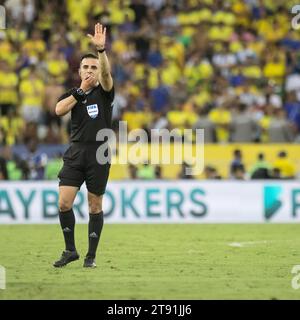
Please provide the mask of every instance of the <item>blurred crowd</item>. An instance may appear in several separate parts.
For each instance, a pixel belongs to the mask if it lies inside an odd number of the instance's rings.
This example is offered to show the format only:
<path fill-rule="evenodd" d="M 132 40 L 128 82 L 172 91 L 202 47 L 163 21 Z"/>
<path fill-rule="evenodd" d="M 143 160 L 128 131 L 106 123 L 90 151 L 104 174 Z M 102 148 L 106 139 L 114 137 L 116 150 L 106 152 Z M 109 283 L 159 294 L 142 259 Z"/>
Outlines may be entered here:
<path fill-rule="evenodd" d="M 232 160 L 228 166 L 228 174 L 226 177 L 222 177 L 218 172 L 217 168 L 210 165 L 206 165 L 203 172 L 203 179 L 210 180 L 218 180 L 225 179 L 242 181 L 243 180 L 266 180 L 270 179 L 283 180 L 290 180 L 299 178 L 296 168 L 293 162 L 289 160 L 287 152 L 283 150 L 278 153 L 276 158 L 272 162 L 265 159 L 265 154 L 262 152 L 258 153 L 256 161 L 248 169 L 246 166 L 243 159 L 243 152 L 239 149 L 235 149 L 233 153 Z M 130 179 L 150 180 L 163 178 L 162 175 L 162 171 L 160 166 L 145 162 L 139 166 L 129 165 L 129 175 Z M 188 173 L 187 169 L 191 169 L 191 173 L 193 171 L 192 167 L 184 161 L 177 177 L 179 179 L 195 179 L 195 176 Z"/>
<path fill-rule="evenodd" d="M 113 117 L 113 127 L 117 131 L 119 120 L 127 121 L 129 130 L 140 128 L 147 130 L 163 128 L 174 129 L 180 136 L 186 128 L 205 128 L 205 141 L 215 143 L 240 142 L 259 142 L 300 143 L 300 31 L 291 29 L 291 9 L 295 1 L 253 0 L 205 0 L 201 1 L 191 0 L 131 0 L 68 0 L 64 1 L 20 0 L 7 0 L 1 2 L 6 8 L 7 30 L 0 30 L 0 145 L 11 145 L 28 142 L 33 139 L 40 143 L 68 143 L 70 117 L 57 118 L 54 111 L 57 98 L 67 89 L 79 85 L 78 70 L 80 58 L 83 53 L 95 51 L 86 35 L 93 32 L 94 23 L 100 22 L 107 27 L 107 49 L 112 68 L 116 92 Z"/>
<path fill-rule="evenodd" d="M 295 165 L 289 158 L 287 152 L 283 150 L 278 153 L 276 158 L 272 162 L 265 159 L 265 154 L 262 152 L 258 153 L 256 161 L 247 169 L 244 163 L 242 151 L 240 149 L 236 149 L 233 153 L 233 158 L 229 166 L 229 179 L 238 180 L 255 180 L 259 179 L 263 180 L 270 179 L 283 179 L 288 180 L 298 178 L 298 174 Z M 205 179 L 222 179 L 222 176 L 218 172 L 216 168 L 212 166 L 206 166 L 204 171 Z"/>

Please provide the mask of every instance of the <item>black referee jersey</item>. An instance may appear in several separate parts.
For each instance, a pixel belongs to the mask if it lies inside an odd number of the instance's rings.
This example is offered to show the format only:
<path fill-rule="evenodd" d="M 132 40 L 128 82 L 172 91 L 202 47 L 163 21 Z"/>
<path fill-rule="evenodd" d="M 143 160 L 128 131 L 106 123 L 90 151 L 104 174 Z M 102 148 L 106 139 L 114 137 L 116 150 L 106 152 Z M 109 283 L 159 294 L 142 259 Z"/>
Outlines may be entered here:
<path fill-rule="evenodd" d="M 96 136 L 99 130 L 107 128 L 111 128 L 112 118 L 112 111 L 114 96 L 114 85 L 110 91 L 105 91 L 102 87 L 100 83 L 99 85 L 91 90 L 92 91 L 87 93 L 87 100 L 83 102 L 77 102 L 71 111 L 71 131 L 70 142 L 91 142 L 96 141 Z M 57 100 L 60 101 L 71 95 L 71 89 Z"/>
<path fill-rule="evenodd" d="M 77 102 L 71 111 L 71 142 L 69 147 L 63 155 L 64 164 L 58 175 L 60 186 L 74 186 L 80 188 L 85 180 L 88 191 L 97 195 L 101 195 L 105 193 L 107 183 L 110 169 L 110 161 L 103 164 L 98 163 L 96 155 L 97 149 L 102 142 L 96 142 L 96 136 L 99 130 L 111 128 L 112 108 L 114 96 L 114 87 L 108 92 L 104 90 L 100 84 L 91 90 L 87 95 L 87 100 L 84 102 Z M 71 95 L 70 91 L 60 97 L 59 101 Z"/>

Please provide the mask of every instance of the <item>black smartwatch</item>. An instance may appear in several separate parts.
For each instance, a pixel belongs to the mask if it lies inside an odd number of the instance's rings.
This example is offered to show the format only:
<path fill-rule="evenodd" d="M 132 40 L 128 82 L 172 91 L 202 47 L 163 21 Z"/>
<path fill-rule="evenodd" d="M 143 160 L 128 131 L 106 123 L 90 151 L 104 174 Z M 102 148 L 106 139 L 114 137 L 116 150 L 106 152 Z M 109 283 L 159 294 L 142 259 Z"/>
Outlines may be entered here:
<path fill-rule="evenodd" d="M 71 91 L 71 96 L 72 94 L 74 98 L 79 102 L 84 102 L 87 98 L 87 96 L 84 91 L 80 88 L 73 88 Z"/>

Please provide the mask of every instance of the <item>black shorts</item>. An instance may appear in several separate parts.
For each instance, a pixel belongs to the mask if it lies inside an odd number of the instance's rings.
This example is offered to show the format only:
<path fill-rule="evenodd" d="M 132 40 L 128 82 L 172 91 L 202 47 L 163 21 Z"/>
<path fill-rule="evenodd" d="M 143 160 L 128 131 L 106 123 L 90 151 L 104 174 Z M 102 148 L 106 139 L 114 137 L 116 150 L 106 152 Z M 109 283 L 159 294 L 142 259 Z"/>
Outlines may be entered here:
<path fill-rule="evenodd" d="M 59 186 L 74 186 L 80 188 L 85 180 L 88 191 L 97 195 L 103 195 L 105 192 L 109 174 L 110 167 L 110 163 L 101 164 L 97 163 L 96 154 L 99 144 L 93 143 L 72 142 L 70 146 L 63 155 L 64 164 L 58 175 L 59 181 Z"/>

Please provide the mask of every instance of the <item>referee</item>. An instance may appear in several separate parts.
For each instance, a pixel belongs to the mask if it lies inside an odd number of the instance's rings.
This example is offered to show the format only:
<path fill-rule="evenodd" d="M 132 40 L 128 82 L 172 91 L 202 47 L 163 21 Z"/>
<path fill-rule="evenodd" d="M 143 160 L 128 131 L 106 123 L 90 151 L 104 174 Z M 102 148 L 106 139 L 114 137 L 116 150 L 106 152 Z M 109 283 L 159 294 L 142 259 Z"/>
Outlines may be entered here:
<path fill-rule="evenodd" d="M 63 157 L 64 163 L 62 168 L 58 175 L 59 181 L 59 218 L 65 241 L 65 249 L 58 261 L 54 262 L 53 267 L 62 267 L 71 262 L 80 259 L 76 249 L 74 237 L 75 219 L 72 207 L 76 195 L 82 184 L 86 182 L 88 193 L 89 216 L 88 235 L 89 239 L 88 248 L 83 267 L 96 267 L 95 261 L 96 253 L 103 225 L 102 199 L 106 188 L 111 163 L 99 164 L 96 158 L 96 152 L 100 142 L 96 141 L 97 132 L 102 129 L 110 128 L 114 95 L 114 88 L 108 59 L 105 50 L 106 29 L 101 24 L 96 23 L 94 36 L 88 34 L 99 55 L 87 54 L 82 57 L 79 70 L 81 81 L 80 88 L 73 88 L 59 98 L 55 111 L 58 116 L 62 116 L 71 111 L 71 142 Z"/>

